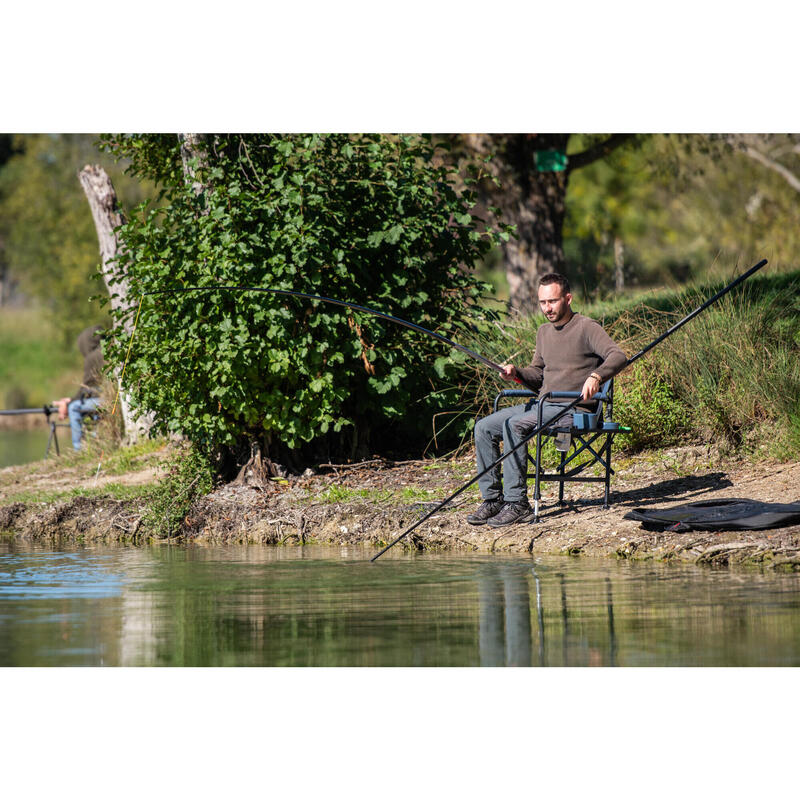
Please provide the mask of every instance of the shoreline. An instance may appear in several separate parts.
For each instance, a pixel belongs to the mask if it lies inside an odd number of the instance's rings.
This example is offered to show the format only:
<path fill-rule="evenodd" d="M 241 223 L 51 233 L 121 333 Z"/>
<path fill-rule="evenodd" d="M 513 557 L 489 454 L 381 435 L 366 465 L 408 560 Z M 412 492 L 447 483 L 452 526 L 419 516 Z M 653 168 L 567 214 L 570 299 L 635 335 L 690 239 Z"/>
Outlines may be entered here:
<path fill-rule="evenodd" d="M 157 454 L 119 474 L 102 475 L 92 487 L 92 469 L 52 459 L 0 470 L 0 534 L 21 540 L 57 542 L 186 543 L 295 545 L 299 544 L 366 545 L 379 550 L 472 476 L 474 466 L 470 455 L 454 459 L 400 462 L 378 459 L 270 483 L 266 486 L 222 486 L 193 504 L 175 538 L 150 540 L 141 526 L 146 490 L 158 480 Z M 410 534 L 397 548 L 562 555 L 686 562 L 715 565 L 755 565 L 773 569 L 800 570 L 800 524 L 759 531 L 664 533 L 648 532 L 635 521 L 622 519 L 632 507 L 666 506 L 699 500 L 744 497 L 771 502 L 794 502 L 800 494 L 800 462 L 752 462 L 718 457 L 709 447 L 695 446 L 617 457 L 611 489 L 611 508 L 604 511 L 597 487 L 569 485 L 566 492 L 567 506 L 557 506 L 556 484 L 544 484 L 541 521 L 496 529 L 466 524 L 465 517 L 480 501 L 474 487 Z M 33 483 L 48 500 L 20 494 L 20 487 Z"/>

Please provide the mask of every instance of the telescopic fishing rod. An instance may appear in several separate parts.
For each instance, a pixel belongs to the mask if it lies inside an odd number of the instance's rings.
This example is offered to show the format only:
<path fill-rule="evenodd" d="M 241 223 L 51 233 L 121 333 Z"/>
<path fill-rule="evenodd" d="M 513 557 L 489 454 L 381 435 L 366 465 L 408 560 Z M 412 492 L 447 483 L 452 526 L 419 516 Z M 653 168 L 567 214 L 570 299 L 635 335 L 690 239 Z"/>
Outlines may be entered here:
<path fill-rule="evenodd" d="M 49 417 L 49 415 L 57 412 L 58 408 L 48 405 L 36 408 L 12 409 L 0 410 L 0 415 L 12 415 L 35 414 L 42 413 Z"/>
<path fill-rule="evenodd" d="M 339 300 L 332 298 L 294 291 L 262 287 L 244 286 L 209 286 L 205 287 L 186 287 L 145 292 L 145 296 L 151 295 L 174 294 L 204 291 L 248 291 L 291 296 L 334 304 L 372 315 L 401 325 L 408 328 L 428 335 L 470 356 L 499 373 L 504 374 L 503 367 L 478 353 L 442 335 L 417 324 L 383 312 L 353 303 Z M 516 383 L 525 384 L 522 379 L 515 377 Z"/>
<path fill-rule="evenodd" d="M 559 419 L 578 404 L 583 399 L 579 396 L 548 420 L 537 427 L 517 444 L 506 452 L 492 464 L 447 498 L 392 541 L 369 561 L 373 562 L 424 522 L 443 508 L 456 497 L 518 450 L 527 444 L 530 439 Z M 633 356 L 628 359 L 623 369 L 630 365 L 677 330 L 769 262 L 763 259 L 669 329 Z"/>
<path fill-rule="evenodd" d="M 537 427 L 514 447 L 510 449 L 494 462 L 434 508 L 386 546 L 369 561 L 375 562 L 379 557 L 428 519 L 440 510 L 460 494 L 514 453 L 534 436 L 551 425 L 571 410 L 583 399 L 579 396 L 541 425 Z"/>

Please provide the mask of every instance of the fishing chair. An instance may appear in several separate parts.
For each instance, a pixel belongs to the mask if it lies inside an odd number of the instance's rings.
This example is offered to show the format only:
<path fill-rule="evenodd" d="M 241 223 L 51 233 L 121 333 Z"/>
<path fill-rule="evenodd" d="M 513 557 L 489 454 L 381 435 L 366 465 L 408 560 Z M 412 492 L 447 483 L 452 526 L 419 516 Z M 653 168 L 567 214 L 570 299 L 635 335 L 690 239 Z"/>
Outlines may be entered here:
<path fill-rule="evenodd" d="M 559 482 L 559 505 L 564 505 L 564 483 L 569 482 L 604 483 L 604 509 L 609 509 L 610 478 L 614 471 L 611 466 L 611 448 L 614 435 L 632 430 L 613 421 L 613 379 L 608 379 L 592 399 L 598 403 L 594 412 L 572 412 L 572 424 L 561 424 L 569 415 L 557 421 L 555 425 L 537 433 L 535 437 L 535 456 L 531 456 L 526 447 L 526 456 L 533 468 L 533 473 L 528 473 L 528 478 L 534 477 L 534 523 L 539 521 L 540 486 L 541 482 Z M 559 452 L 560 462 L 555 472 L 546 472 L 542 463 L 542 436 L 554 436 L 559 433 L 570 433 L 572 452 Z M 580 396 L 580 392 L 550 392 L 540 395 L 530 390 L 509 389 L 500 391 L 494 400 L 493 410 L 497 411 L 500 398 L 538 398 L 537 429 L 542 426 L 542 401 L 573 400 Z M 599 476 L 583 474 L 596 464 L 600 465 L 603 475 Z M 593 457 L 585 461 L 576 461 L 585 452 Z"/>

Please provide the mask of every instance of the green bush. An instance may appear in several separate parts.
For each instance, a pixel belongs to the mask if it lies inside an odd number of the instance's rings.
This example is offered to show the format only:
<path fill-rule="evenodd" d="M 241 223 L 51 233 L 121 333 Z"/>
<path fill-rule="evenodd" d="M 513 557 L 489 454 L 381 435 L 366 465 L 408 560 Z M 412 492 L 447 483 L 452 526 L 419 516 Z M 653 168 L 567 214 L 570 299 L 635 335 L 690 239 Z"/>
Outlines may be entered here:
<path fill-rule="evenodd" d="M 615 382 L 615 419 L 633 430 L 618 441 L 628 449 L 634 451 L 650 447 L 674 445 L 689 428 L 688 409 L 678 401 L 668 381 L 649 365 L 638 362 L 628 372 L 619 376 Z"/>
<path fill-rule="evenodd" d="M 161 183 L 160 208 L 142 207 L 119 232 L 126 248 L 116 265 L 139 294 L 189 286 L 257 286 L 298 291 L 354 302 L 402 317 L 458 339 L 478 312 L 477 300 L 486 287 L 473 278 L 472 266 L 504 232 L 479 232 L 471 192 L 457 193 L 449 167 L 436 166 L 428 139 L 412 136 L 344 135 L 224 136 L 212 137 L 206 170 L 197 169 L 205 188 L 198 196 L 183 175 L 177 138 L 161 136 L 107 137 L 105 147 L 132 160 L 133 171 Z M 411 437 L 430 432 L 431 414 L 441 406 L 442 395 L 431 390 L 454 374 L 450 349 L 396 324 L 333 305 L 265 294 L 216 290 L 144 297 L 125 379 L 138 404 L 157 413 L 157 431 L 179 431 L 205 448 L 241 446 L 244 441 L 279 442 L 291 449 L 325 437 L 331 450 L 349 447 L 349 456 L 368 447 L 370 431 L 378 427 L 384 446 L 387 425 L 399 422 Z M 128 345 L 119 317 L 109 357 L 121 364 Z"/>
<path fill-rule="evenodd" d="M 195 499 L 209 493 L 213 486 L 213 465 L 207 454 L 200 449 L 188 444 L 181 445 L 165 464 L 165 474 L 148 496 L 148 507 L 142 519 L 142 531 L 145 535 L 156 538 L 168 538 L 177 534 Z"/>
<path fill-rule="evenodd" d="M 615 378 L 615 417 L 633 431 L 616 441 L 628 450 L 675 445 L 683 441 L 714 442 L 743 451 L 783 458 L 793 458 L 800 454 L 800 271 L 782 270 L 758 275 L 720 300 Z M 727 281 L 713 285 L 650 292 L 646 298 L 623 298 L 587 306 L 573 303 L 574 309 L 601 322 L 630 357 L 718 291 Z M 528 364 L 534 351 L 536 332 L 543 318 L 539 315 L 507 321 L 501 327 L 487 320 L 473 335 L 471 345 L 494 360 Z M 510 387 L 479 366 L 463 379 L 462 414 L 469 419 L 486 414 L 496 390 Z"/>

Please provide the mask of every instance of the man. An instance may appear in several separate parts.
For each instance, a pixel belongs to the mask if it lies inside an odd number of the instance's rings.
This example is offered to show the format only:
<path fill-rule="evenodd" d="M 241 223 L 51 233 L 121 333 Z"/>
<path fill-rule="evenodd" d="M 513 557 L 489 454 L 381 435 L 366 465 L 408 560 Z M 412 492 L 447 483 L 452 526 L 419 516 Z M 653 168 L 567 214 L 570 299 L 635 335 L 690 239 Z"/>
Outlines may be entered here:
<path fill-rule="evenodd" d="M 538 292 L 540 309 L 548 320 L 537 332 L 535 353 L 530 367 L 518 368 L 511 364 L 503 364 L 503 378 L 511 380 L 518 378 L 541 395 L 550 391 L 579 391 L 589 410 L 595 405 L 589 401 L 603 383 L 621 370 L 628 363 L 625 355 L 597 322 L 572 311 L 570 287 L 566 278 L 556 273 L 548 273 L 540 278 Z M 483 502 L 466 520 L 471 524 L 498 527 L 532 520 L 533 511 L 527 499 L 526 448 L 522 447 L 503 462 L 503 481 L 500 465 L 478 480 Z M 474 433 L 478 471 L 482 472 L 500 457 L 500 440 L 507 452 L 533 431 L 537 423 L 537 400 L 503 409 L 478 421 Z M 545 422 L 570 401 L 544 401 L 541 418 Z M 556 437 L 556 447 L 561 450 L 569 449 L 569 433 Z M 566 414 L 555 425 L 568 427 L 571 423 L 571 414 Z"/>
<path fill-rule="evenodd" d="M 74 398 L 63 398 L 53 403 L 59 410 L 58 416 L 61 421 L 69 415 L 73 448 L 80 451 L 83 434 L 82 420 L 85 415 L 94 414 L 100 404 L 99 390 L 104 362 L 102 352 L 100 334 L 104 328 L 99 324 L 83 330 L 77 340 L 78 347 L 84 358 L 84 369 L 83 380 Z"/>

